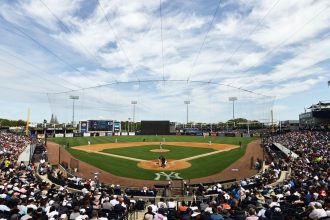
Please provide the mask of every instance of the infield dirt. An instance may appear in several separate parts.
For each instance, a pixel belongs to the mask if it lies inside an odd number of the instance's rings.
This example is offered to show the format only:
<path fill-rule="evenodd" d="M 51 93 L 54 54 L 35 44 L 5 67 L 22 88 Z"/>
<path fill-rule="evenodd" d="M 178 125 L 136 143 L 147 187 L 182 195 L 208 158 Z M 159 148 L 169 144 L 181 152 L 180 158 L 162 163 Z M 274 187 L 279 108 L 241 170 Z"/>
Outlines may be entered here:
<path fill-rule="evenodd" d="M 251 164 L 258 158 L 263 158 L 263 150 L 260 146 L 260 140 L 256 140 L 251 142 L 247 147 L 245 155 L 241 158 L 232 164 L 223 171 L 213 175 L 189 180 L 191 184 L 192 183 L 211 182 L 230 179 L 234 178 L 238 179 L 247 178 L 255 175 L 258 171 L 252 168 L 251 169 Z M 75 175 L 88 179 L 94 177 L 93 172 L 100 172 L 100 180 L 105 183 L 110 184 L 114 183 L 119 184 L 123 186 L 131 186 L 133 185 L 137 187 L 148 186 L 152 187 L 155 184 L 165 184 L 169 182 L 167 181 L 141 180 L 117 176 L 110 173 L 104 171 L 96 167 L 82 161 L 79 161 L 79 172 L 75 173 Z M 75 159 L 69 152 L 61 148 L 56 143 L 48 142 L 48 146 L 47 149 L 49 157 L 49 162 L 52 164 L 56 164 L 60 161 L 62 162 L 66 162 L 69 164 L 71 159 Z M 146 145 L 147 142 L 142 142 L 141 146 L 142 145 Z M 136 146 L 136 143 L 132 144 L 131 146 Z M 213 144 L 211 146 L 213 147 L 217 144 Z M 61 149 L 61 153 L 59 153 L 59 149 Z M 116 143 L 119 144 L 125 144 L 123 143 Z M 166 142 L 167 145 L 170 142 Z M 193 142 L 188 144 L 194 144 Z M 209 144 L 203 144 L 206 146 Z M 61 155 L 59 159 L 59 154 Z M 235 169 L 237 171 L 232 171 Z M 159 145 L 159 142 L 156 143 Z"/>

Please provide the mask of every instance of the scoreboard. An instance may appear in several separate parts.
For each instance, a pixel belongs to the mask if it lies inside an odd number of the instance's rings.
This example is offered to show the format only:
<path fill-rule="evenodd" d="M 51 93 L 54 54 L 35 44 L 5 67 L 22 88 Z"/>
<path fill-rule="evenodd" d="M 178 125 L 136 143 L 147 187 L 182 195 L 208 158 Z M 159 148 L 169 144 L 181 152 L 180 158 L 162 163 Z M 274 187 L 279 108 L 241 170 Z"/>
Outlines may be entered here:
<path fill-rule="evenodd" d="M 113 131 L 113 121 L 111 120 L 89 120 L 88 123 L 88 131 Z"/>
<path fill-rule="evenodd" d="M 144 135 L 157 135 L 155 134 L 162 135 L 166 135 L 170 134 L 170 121 L 141 121 L 141 134 Z"/>

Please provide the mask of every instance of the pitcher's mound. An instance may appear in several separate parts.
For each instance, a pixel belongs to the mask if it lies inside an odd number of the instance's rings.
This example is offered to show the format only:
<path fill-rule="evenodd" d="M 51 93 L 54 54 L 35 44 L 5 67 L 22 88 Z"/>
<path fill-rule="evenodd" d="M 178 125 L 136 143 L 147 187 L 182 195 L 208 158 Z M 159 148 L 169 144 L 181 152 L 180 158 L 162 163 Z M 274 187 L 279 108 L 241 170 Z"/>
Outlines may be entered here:
<path fill-rule="evenodd" d="M 149 151 L 154 152 L 160 152 L 160 153 L 164 152 L 168 152 L 171 150 L 165 149 L 153 149 Z"/>
<path fill-rule="evenodd" d="M 151 170 L 163 170 L 161 171 L 168 170 L 168 171 L 179 170 L 184 169 L 190 167 L 191 165 L 189 162 L 181 160 L 168 160 L 167 163 L 166 167 L 160 167 L 159 163 L 158 165 L 158 160 L 152 160 L 148 161 L 142 161 L 137 164 L 140 168 Z"/>

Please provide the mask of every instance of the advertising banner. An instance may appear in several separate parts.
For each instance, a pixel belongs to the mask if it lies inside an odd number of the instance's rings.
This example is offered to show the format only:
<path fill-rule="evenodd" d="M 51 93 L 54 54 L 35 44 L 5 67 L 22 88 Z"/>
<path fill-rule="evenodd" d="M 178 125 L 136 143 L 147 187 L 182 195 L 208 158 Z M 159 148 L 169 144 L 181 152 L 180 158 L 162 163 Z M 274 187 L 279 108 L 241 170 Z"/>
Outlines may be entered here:
<path fill-rule="evenodd" d="M 64 137 L 64 134 L 55 134 L 55 137 Z"/>
<path fill-rule="evenodd" d="M 66 132 L 65 137 L 73 137 L 73 133 L 67 133 Z"/>
<path fill-rule="evenodd" d="M 213 136 L 217 136 L 217 132 L 210 132 L 210 135 Z"/>
<path fill-rule="evenodd" d="M 223 132 L 219 132 L 218 131 L 217 136 L 224 137 L 225 135 L 225 133 Z"/>
<path fill-rule="evenodd" d="M 87 121 L 80 121 L 80 132 L 83 133 L 88 132 L 87 125 Z"/>
<path fill-rule="evenodd" d="M 251 137 L 251 135 L 247 133 L 243 133 L 242 136 L 242 137 L 246 138 Z"/>
<path fill-rule="evenodd" d="M 91 136 L 90 133 L 83 133 L 84 138 L 85 137 L 87 137 Z"/>

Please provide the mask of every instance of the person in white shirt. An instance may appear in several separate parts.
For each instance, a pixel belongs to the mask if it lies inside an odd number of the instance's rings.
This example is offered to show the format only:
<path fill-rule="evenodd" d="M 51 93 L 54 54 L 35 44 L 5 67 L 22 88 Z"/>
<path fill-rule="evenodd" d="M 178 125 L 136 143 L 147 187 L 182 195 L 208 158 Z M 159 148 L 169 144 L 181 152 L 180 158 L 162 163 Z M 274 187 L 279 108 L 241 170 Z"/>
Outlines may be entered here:
<path fill-rule="evenodd" d="M 27 208 L 33 208 L 33 210 L 37 210 L 37 205 L 36 207 L 34 199 L 29 199 L 29 205 L 28 203 Z"/>
<path fill-rule="evenodd" d="M 151 205 L 150 203 L 149 207 L 152 207 L 152 212 L 155 213 L 158 211 L 158 208 L 155 204 L 155 200 L 151 200 Z"/>
<path fill-rule="evenodd" d="M 160 198 L 160 200 L 157 204 L 157 207 L 160 208 L 165 208 L 166 210 L 167 206 L 165 202 L 164 203 L 164 198 Z"/>
<path fill-rule="evenodd" d="M 174 198 L 170 198 L 170 201 L 167 202 L 167 207 L 170 208 L 176 208 L 177 204 L 176 203 L 173 199 Z"/>
<path fill-rule="evenodd" d="M 113 207 L 117 204 L 119 204 L 119 201 L 117 200 L 117 196 L 116 195 L 112 196 L 112 199 L 110 201 L 110 203 Z"/>
<path fill-rule="evenodd" d="M 21 217 L 20 220 L 25 220 L 32 219 L 33 209 L 32 208 L 28 208 L 27 210 L 27 214 Z"/>
<path fill-rule="evenodd" d="M 315 202 L 315 203 L 310 204 L 310 207 L 312 211 L 311 212 L 309 215 L 309 218 L 315 220 L 319 219 L 323 217 L 327 217 L 327 213 L 326 212 L 322 207 L 322 206 L 319 202 Z"/>

